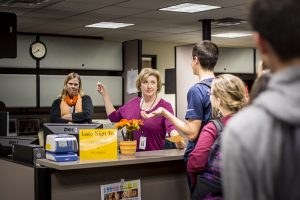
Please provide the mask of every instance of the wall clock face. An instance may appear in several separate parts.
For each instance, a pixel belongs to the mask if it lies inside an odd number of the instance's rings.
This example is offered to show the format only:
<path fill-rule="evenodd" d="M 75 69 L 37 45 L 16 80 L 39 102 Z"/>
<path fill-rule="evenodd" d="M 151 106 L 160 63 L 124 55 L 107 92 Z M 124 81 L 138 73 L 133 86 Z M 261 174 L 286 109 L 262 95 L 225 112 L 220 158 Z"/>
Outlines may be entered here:
<path fill-rule="evenodd" d="M 41 59 L 45 57 L 47 51 L 46 46 L 45 44 L 39 41 L 35 41 L 37 42 L 32 43 L 30 47 L 30 52 L 33 57 L 33 58 L 37 59 Z"/>

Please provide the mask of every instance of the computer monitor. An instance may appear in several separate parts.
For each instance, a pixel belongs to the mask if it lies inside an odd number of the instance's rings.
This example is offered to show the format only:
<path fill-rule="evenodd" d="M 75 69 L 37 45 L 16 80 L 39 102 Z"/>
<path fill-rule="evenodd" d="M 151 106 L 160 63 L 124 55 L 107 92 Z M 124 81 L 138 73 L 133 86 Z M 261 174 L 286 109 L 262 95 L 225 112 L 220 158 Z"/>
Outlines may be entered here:
<path fill-rule="evenodd" d="M 70 124 L 52 123 L 45 123 L 43 124 L 44 136 L 44 144 L 46 144 L 46 136 L 50 134 L 70 134 L 75 136 L 79 144 L 79 131 L 82 129 L 99 129 L 103 128 L 103 125 L 101 124 Z"/>
<path fill-rule="evenodd" d="M 0 136 L 17 136 L 17 119 L 10 119 L 10 117 L 9 112 L 6 112 L 0 111 Z"/>
<path fill-rule="evenodd" d="M 9 119 L 9 129 L 8 136 L 17 136 L 17 130 L 18 132 L 17 125 L 17 119 Z"/>
<path fill-rule="evenodd" d="M 18 136 L 34 135 L 38 134 L 40 128 L 39 119 L 33 118 L 35 119 L 18 119 Z"/>
<path fill-rule="evenodd" d="M 9 112 L 6 112 L 0 111 L 0 136 L 6 136 L 8 135 L 9 123 Z"/>

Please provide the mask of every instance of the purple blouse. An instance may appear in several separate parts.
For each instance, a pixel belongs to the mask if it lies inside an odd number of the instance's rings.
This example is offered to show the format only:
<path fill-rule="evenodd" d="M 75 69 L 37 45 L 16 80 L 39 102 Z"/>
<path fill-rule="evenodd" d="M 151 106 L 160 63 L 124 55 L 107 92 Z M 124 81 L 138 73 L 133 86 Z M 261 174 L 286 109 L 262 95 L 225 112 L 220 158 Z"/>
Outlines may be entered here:
<path fill-rule="evenodd" d="M 124 118 L 129 120 L 132 119 L 142 119 L 144 123 L 140 130 L 134 132 L 134 139 L 137 140 L 137 151 L 143 151 L 162 150 L 164 145 L 166 135 L 167 131 L 169 133 L 176 128 L 170 123 L 170 121 L 163 117 L 159 116 L 154 118 L 144 119 L 141 116 L 141 110 L 140 106 L 141 98 L 137 97 L 131 100 L 116 111 L 112 112 L 108 117 L 112 122 L 117 122 Z M 155 107 L 148 111 L 145 112 L 148 114 L 160 107 L 162 107 L 169 111 L 170 113 L 174 114 L 173 108 L 170 103 L 162 99 L 161 99 Z M 145 150 L 139 148 L 139 144 L 140 138 L 142 135 L 143 131 L 143 136 L 147 138 L 146 146 Z"/>

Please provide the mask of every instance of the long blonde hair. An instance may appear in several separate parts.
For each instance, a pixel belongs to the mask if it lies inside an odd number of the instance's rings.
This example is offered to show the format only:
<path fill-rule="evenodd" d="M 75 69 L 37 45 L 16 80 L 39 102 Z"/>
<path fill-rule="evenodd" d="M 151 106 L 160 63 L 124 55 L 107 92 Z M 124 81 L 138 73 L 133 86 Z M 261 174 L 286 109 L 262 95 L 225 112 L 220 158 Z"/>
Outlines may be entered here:
<path fill-rule="evenodd" d="M 221 107 L 234 113 L 235 113 L 245 106 L 248 102 L 246 95 L 246 89 L 245 85 L 241 79 L 233 75 L 229 74 L 223 74 L 218 76 L 214 79 L 212 83 L 211 92 L 213 96 L 212 101 L 212 117 L 217 119 L 217 115 L 219 108 L 216 103 L 217 99 L 219 99 Z"/>
<path fill-rule="evenodd" d="M 60 99 L 63 99 L 68 95 L 67 90 L 67 83 L 72 79 L 77 78 L 79 82 L 79 87 L 78 94 L 81 96 L 85 95 L 84 94 L 82 87 L 81 79 L 79 75 L 79 74 L 72 72 L 70 73 L 69 73 L 66 77 L 64 81 L 64 86 L 59 96 Z"/>

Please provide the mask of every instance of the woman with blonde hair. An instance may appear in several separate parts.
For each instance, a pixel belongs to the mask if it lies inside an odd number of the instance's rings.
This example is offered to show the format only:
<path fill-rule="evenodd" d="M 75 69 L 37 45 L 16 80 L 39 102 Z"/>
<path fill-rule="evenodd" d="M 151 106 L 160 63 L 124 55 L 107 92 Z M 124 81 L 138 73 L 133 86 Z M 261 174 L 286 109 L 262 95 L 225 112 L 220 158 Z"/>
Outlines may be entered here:
<path fill-rule="evenodd" d="M 149 113 L 158 108 L 159 107 L 163 107 L 170 112 L 174 114 L 171 104 L 165 100 L 159 97 L 158 94 L 161 90 L 162 86 L 162 83 L 160 75 L 158 71 L 154 69 L 150 68 L 144 68 L 139 74 L 136 83 L 137 90 L 142 93 L 142 97 L 136 97 L 132 99 L 117 110 L 114 107 L 109 96 L 108 92 L 103 84 L 99 82 L 97 84 L 97 88 L 98 92 L 102 95 L 105 106 L 106 112 L 109 119 L 113 122 L 117 122 L 123 119 L 143 119 L 143 125 L 140 130 L 135 131 L 134 138 L 137 142 L 137 151 L 146 151 L 159 150 L 163 149 L 164 143 L 165 143 L 166 133 L 170 134 L 171 136 L 178 135 L 178 133 L 174 126 L 171 124 L 169 120 L 163 117 L 159 117 L 154 119 L 145 119 L 141 116 L 141 112 Z M 178 145 L 179 148 L 183 147 L 183 143 L 179 142 Z"/>
<path fill-rule="evenodd" d="M 50 122 L 55 123 L 67 123 L 71 122 L 78 123 L 91 123 L 93 116 L 93 105 L 90 96 L 84 94 L 83 90 L 80 76 L 76 73 L 71 73 L 66 76 L 64 83 L 64 86 L 58 98 L 53 103 L 51 109 L 50 118 Z"/>
<path fill-rule="evenodd" d="M 245 86 L 242 80 L 235 76 L 228 74 L 225 74 L 218 76 L 213 80 L 211 88 L 211 96 L 210 96 L 212 107 L 212 117 L 222 124 L 217 124 L 212 121 L 205 125 L 201 132 L 195 148 L 192 152 L 189 157 L 187 169 L 192 182 L 193 189 L 191 199 L 222 199 L 221 179 L 220 175 L 221 171 L 220 160 L 220 135 L 222 131 L 218 130 L 218 125 L 222 128 L 234 114 L 244 107 L 247 103 L 247 98 L 245 95 Z"/>

